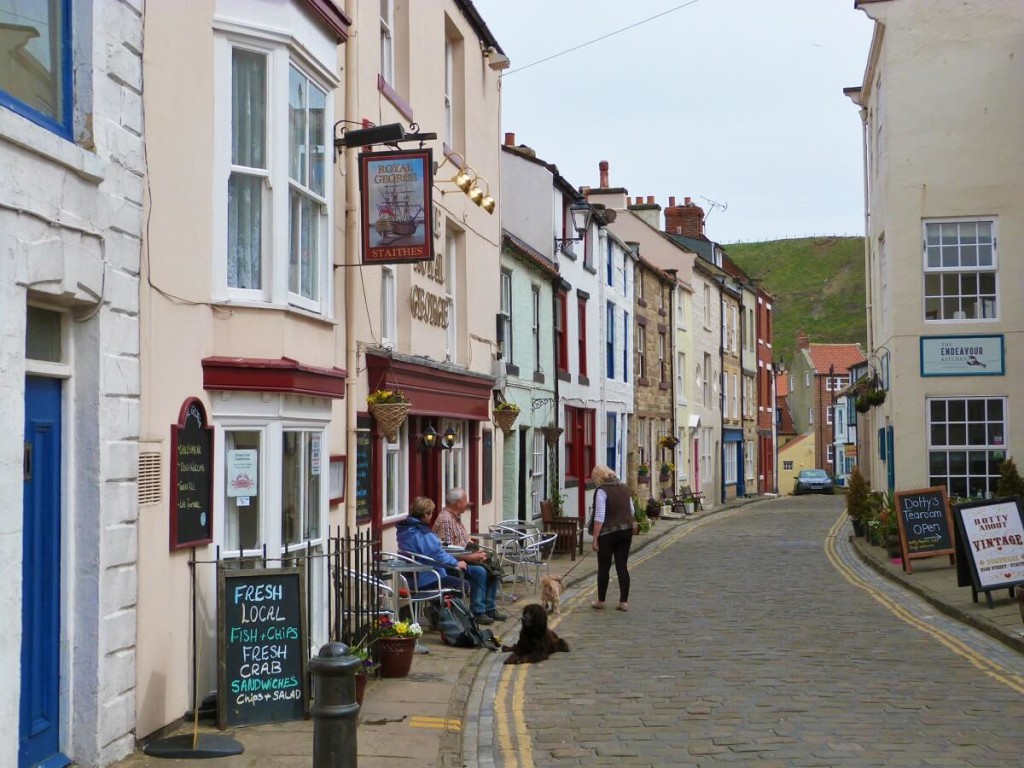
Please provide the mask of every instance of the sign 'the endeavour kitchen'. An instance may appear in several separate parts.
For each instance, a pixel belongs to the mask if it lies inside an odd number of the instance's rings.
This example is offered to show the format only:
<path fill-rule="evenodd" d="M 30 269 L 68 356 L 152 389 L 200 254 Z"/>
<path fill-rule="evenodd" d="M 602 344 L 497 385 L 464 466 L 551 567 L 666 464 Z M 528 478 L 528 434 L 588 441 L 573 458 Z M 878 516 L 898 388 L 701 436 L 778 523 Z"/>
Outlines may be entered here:
<path fill-rule="evenodd" d="M 920 338 L 921 376 L 994 376 L 1005 375 L 1005 366 L 1004 337 L 1000 335 L 952 335 L 950 336 L 924 336 Z"/>

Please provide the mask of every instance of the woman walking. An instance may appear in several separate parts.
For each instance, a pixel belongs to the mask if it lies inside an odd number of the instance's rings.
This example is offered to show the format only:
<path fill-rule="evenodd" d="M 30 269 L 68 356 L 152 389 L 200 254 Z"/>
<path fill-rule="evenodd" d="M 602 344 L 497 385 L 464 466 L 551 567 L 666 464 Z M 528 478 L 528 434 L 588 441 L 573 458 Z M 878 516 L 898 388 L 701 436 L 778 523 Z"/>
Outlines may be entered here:
<path fill-rule="evenodd" d="M 590 604 L 596 609 L 604 609 L 609 582 L 611 565 L 614 560 L 619 588 L 618 610 L 627 611 L 630 581 L 627 563 L 633 535 L 638 531 L 633 502 L 628 487 L 618 479 L 614 471 L 605 465 L 596 465 L 590 477 L 597 487 L 594 500 L 593 548 L 597 553 L 598 563 L 597 578 L 598 598 Z"/>

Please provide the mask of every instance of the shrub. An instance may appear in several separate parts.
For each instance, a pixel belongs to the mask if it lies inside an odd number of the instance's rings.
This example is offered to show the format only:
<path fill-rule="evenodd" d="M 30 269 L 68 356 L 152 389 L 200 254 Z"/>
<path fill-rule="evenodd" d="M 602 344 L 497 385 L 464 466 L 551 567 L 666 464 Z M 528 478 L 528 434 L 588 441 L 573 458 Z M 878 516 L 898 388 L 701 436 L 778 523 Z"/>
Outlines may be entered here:
<path fill-rule="evenodd" d="M 867 483 L 858 466 L 855 465 L 849 477 L 846 501 L 848 515 L 853 519 L 863 520 L 869 515 L 868 500 L 869 491 Z"/>
<path fill-rule="evenodd" d="M 1024 497 L 1024 479 L 1020 475 L 1013 460 L 1008 458 L 1000 464 L 1000 475 L 996 489 L 996 496 L 1000 497 L 1019 496 Z"/>

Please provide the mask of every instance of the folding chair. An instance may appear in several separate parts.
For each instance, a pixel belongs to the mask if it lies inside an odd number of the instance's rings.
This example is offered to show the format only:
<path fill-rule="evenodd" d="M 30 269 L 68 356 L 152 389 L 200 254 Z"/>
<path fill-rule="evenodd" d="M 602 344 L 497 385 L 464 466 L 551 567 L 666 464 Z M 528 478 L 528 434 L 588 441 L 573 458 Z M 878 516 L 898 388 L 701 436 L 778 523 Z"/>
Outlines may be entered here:
<path fill-rule="evenodd" d="M 420 623 L 420 605 L 435 603 L 440 607 L 443 597 L 449 594 L 458 594 L 465 600 L 465 584 L 460 574 L 460 587 L 444 587 L 445 570 L 443 566 L 411 553 L 401 553 L 381 552 L 381 564 L 383 572 L 390 573 L 394 581 L 392 587 L 395 598 L 395 616 L 399 616 L 403 602 L 408 607 L 412 621 Z M 418 586 L 417 575 L 431 573 L 435 575 L 437 586 L 424 588 Z M 418 652 L 426 652 L 426 648 L 417 643 Z"/>

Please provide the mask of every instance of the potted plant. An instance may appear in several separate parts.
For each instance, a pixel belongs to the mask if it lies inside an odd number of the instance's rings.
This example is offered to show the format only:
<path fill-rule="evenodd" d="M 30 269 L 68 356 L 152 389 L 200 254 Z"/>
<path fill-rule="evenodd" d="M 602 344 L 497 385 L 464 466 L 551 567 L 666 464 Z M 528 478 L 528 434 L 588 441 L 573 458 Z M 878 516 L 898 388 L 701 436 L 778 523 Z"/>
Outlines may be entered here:
<path fill-rule="evenodd" d="M 670 481 L 675 468 L 673 463 L 669 462 L 664 462 L 661 464 L 659 478 L 662 483 Z"/>
<path fill-rule="evenodd" d="M 648 482 L 650 471 L 649 464 L 645 463 L 640 463 L 637 468 L 637 475 L 639 483 L 644 483 Z"/>
<path fill-rule="evenodd" d="M 413 659 L 417 640 L 424 632 L 418 623 L 401 621 L 395 622 L 385 616 L 378 619 L 375 627 L 373 647 L 380 664 L 380 675 L 384 678 L 400 678 L 408 675 Z"/>
<path fill-rule="evenodd" d="M 355 674 L 355 690 L 356 702 L 360 705 L 362 705 L 368 677 L 380 667 L 373 657 L 370 649 L 363 641 L 355 647 L 350 649 L 350 653 L 360 660 L 360 665 Z"/>
<path fill-rule="evenodd" d="M 878 388 L 880 389 L 871 389 L 865 396 L 865 397 L 870 406 L 878 406 L 884 403 L 887 395 L 886 390 Z"/>
<path fill-rule="evenodd" d="M 847 514 L 851 518 L 854 534 L 859 537 L 864 536 L 864 524 L 869 511 L 868 488 L 866 480 L 856 464 L 850 475 L 846 499 Z"/>
<path fill-rule="evenodd" d="M 506 435 L 510 433 L 512 427 L 519 416 L 520 410 L 519 406 L 513 403 L 505 401 L 501 401 L 496 403 L 493 409 L 493 421 Z"/>
<path fill-rule="evenodd" d="M 382 433 L 389 442 L 396 442 L 399 430 L 404 422 L 411 405 L 403 392 L 397 389 L 377 389 L 369 394 L 367 398 L 368 409 L 377 421 Z"/>
<path fill-rule="evenodd" d="M 871 404 L 868 400 L 866 395 L 860 395 L 855 400 L 855 408 L 858 413 L 866 413 L 871 409 Z"/>
<path fill-rule="evenodd" d="M 664 435 L 659 438 L 658 444 L 660 448 L 670 450 L 674 449 L 678 445 L 679 441 L 675 436 L 669 435 Z"/>

